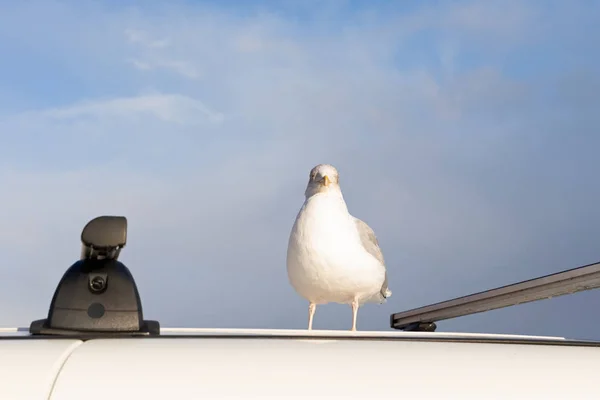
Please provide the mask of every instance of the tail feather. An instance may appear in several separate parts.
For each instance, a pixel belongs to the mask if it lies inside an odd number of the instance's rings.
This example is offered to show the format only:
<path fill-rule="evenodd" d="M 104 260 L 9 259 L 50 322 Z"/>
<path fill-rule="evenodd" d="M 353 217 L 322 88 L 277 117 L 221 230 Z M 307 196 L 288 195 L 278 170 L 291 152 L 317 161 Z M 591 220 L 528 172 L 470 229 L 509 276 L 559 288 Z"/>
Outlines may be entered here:
<path fill-rule="evenodd" d="M 385 278 L 379 293 L 380 295 L 380 304 L 384 303 L 388 297 L 391 297 L 392 293 L 392 292 L 388 287 L 388 281 L 387 274 L 386 272 L 385 277 Z"/>
<path fill-rule="evenodd" d="M 379 294 L 380 294 L 380 304 L 382 304 L 386 302 L 387 298 L 388 298 L 392 295 L 392 291 L 388 289 L 384 290 L 382 289 Z"/>

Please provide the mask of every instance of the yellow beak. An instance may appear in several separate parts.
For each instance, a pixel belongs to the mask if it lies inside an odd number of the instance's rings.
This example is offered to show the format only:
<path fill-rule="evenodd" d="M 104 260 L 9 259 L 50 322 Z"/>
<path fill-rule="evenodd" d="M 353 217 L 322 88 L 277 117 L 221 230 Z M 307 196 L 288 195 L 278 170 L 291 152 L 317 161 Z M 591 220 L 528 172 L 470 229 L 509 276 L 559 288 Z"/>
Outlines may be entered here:
<path fill-rule="evenodd" d="M 325 175 L 322 180 L 324 186 L 328 186 L 331 182 L 328 176 L 326 175 Z"/>

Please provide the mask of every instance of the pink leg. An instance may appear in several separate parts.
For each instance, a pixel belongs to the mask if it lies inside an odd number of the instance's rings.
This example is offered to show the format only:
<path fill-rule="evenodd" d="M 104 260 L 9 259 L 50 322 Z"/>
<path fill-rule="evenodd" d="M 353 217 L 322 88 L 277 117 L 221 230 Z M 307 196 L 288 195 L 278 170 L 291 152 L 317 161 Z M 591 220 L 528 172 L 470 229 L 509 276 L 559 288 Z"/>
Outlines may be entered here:
<path fill-rule="evenodd" d="M 316 308 L 316 304 L 312 303 L 309 303 L 309 315 L 308 326 L 308 330 L 312 330 L 313 320 Z"/>
<path fill-rule="evenodd" d="M 357 316 L 359 305 L 358 301 L 356 299 L 351 303 L 353 315 L 352 324 L 351 332 L 352 331 L 356 331 L 357 329 Z"/>

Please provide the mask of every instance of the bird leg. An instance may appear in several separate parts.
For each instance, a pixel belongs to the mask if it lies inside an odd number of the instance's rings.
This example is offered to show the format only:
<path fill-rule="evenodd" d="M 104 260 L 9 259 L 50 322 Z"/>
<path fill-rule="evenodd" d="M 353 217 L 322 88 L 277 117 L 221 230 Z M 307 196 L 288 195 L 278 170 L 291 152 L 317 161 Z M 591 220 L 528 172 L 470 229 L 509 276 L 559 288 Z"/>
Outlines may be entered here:
<path fill-rule="evenodd" d="M 308 330 L 312 330 L 313 319 L 315 312 L 316 308 L 316 304 L 311 302 L 309 304 L 309 313 L 308 326 Z"/>
<path fill-rule="evenodd" d="M 357 314 L 359 306 L 359 304 L 357 300 L 356 299 L 351 303 L 353 316 L 352 322 L 352 326 L 351 331 L 355 331 L 358 329 L 356 328 L 357 322 Z"/>

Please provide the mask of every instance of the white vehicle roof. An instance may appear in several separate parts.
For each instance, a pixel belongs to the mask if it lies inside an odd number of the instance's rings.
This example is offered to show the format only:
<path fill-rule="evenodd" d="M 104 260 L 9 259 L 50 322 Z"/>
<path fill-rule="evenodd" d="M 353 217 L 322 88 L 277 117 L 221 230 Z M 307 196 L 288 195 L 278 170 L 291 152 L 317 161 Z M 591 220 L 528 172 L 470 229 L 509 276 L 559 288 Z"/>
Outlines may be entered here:
<path fill-rule="evenodd" d="M 559 337 L 430 332 L 378 332 L 218 329 L 163 329 L 160 336 L 82 339 L 59 337 L 31 337 L 24 330 L 4 329 L 0 343 L 0 399 L 101 400 L 107 399 L 180 398 L 224 399 L 239 398 L 316 399 L 418 398 L 433 399 L 595 399 L 597 368 L 600 362 L 600 343 L 574 341 Z"/>

